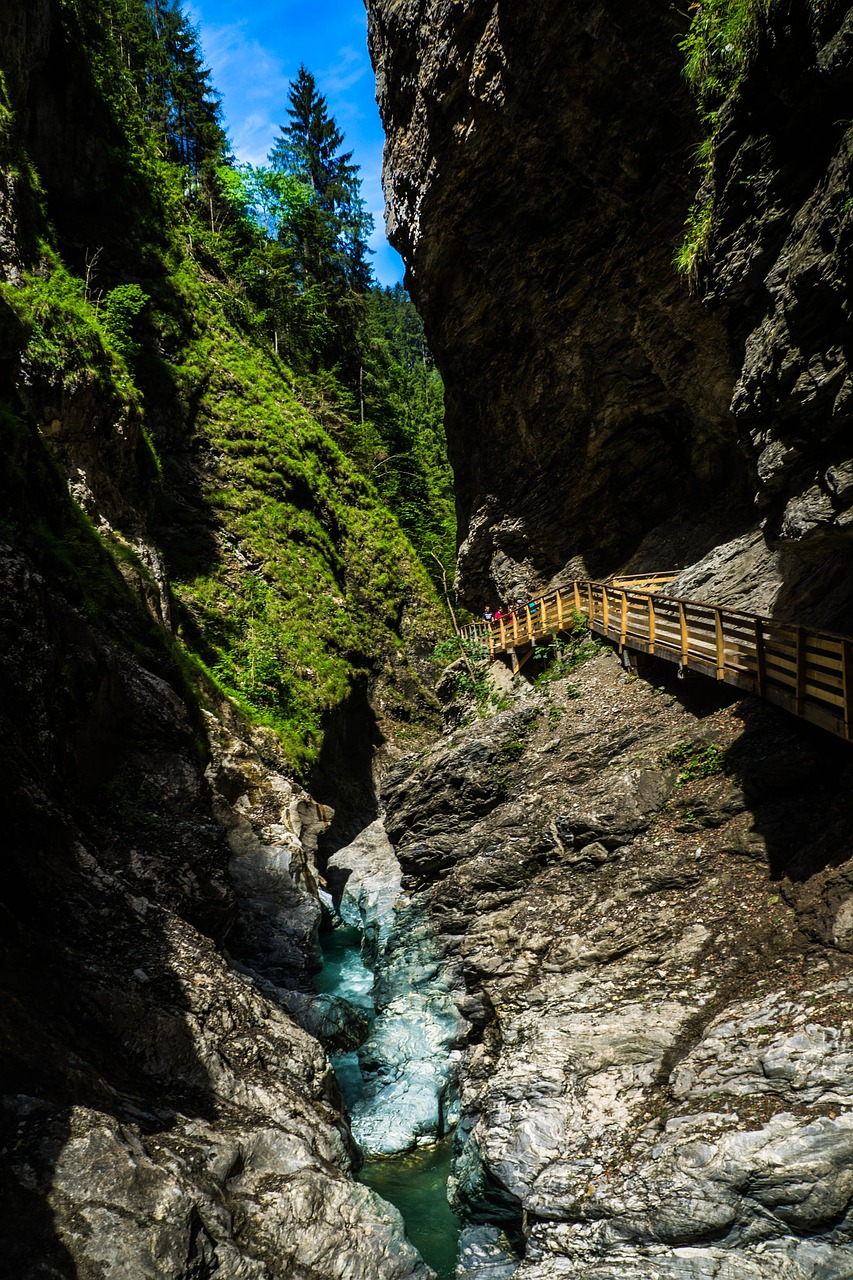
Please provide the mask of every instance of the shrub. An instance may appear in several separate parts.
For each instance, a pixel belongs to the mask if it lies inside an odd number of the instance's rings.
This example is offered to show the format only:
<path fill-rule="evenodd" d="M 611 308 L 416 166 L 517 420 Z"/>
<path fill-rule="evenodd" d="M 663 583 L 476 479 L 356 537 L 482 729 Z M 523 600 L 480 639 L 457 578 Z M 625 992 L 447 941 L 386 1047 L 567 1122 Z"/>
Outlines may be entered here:
<path fill-rule="evenodd" d="M 568 638 L 556 636 L 544 641 L 537 642 L 537 654 L 546 667 L 537 678 L 537 685 L 560 679 L 602 651 L 603 644 L 589 632 L 589 625 L 585 614 L 577 610 L 573 610 L 568 627 Z"/>
<path fill-rule="evenodd" d="M 118 286 L 107 294 L 100 307 L 99 312 L 102 323 L 113 345 L 125 359 L 131 359 L 137 354 L 138 347 L 133 338 L 133 331 L 135 319 L 144 308 L 149 299 L 138 284 L 132 283 Z"/>
<path fill-rule="evenodd" d="M 659 761 L 663 765 L 675 765 L 680 766 L 675 785 L 682 786 L 692 781 L 721 774 L 727 770 L 727 754 L 724 748 L 715 743 L 705 744 L 698 742 L 679 742 L 662 754 Z"/>

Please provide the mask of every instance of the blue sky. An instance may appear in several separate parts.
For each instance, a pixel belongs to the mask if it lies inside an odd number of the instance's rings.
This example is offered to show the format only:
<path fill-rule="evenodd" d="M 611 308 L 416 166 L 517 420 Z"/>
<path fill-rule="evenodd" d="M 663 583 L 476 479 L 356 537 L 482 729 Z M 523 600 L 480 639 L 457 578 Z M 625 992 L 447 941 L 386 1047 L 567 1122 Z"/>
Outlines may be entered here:
<path fill-rule="evenodd" d="M 379 282 L 390 285 L 403 278 L 403 262 L 385 240 L 381 180 L 383 133 L 374 96 L 374 78 L 366 46 L 366 16 L 363 0 L 242 0 L 186 0 L 185 11 L 199 31 L 207 65 L 211 68 L 213 83 L 222 96 L 226 125 L 237 159 L 262 165 L 286 115 L 288 87 L 301 62 L 312 72 L 356 162 L 361 167 L 362 193 L 377 226 L 371 241 L 373 269 Z"/>

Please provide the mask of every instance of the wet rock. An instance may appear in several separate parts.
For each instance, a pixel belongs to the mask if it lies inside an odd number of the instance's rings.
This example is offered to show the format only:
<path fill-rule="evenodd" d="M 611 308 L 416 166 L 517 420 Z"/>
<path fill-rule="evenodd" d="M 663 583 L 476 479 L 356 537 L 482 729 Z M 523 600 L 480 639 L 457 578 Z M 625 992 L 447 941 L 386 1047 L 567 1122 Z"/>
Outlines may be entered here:
<path fill-rule="evenodd" d="M 330 807 L 317 804 L 309 794 L 264 762 L 255 746 L 209 714 L 205 719 L 213 755 L 205 773 L 213 789 L 214 812 L 226 832 L 231 855 L 228 871 L 237 897 L 238 916 L 232 945 L 244 963 L 254 964 L 267 980 L 309 989 L 312 960 L 317 953 L 320 918 L 319 877 L 315 861 L 318 840 L 335 815 Z"/>
<path fill-rule="evenodd" d="M 465 1025 L 449 993 L 441 952 L 433 927 L 421 906 L 402 891 L 400 868 L 380 819 L 329 861 L 329 877 L 340 893 L 339 909 L 344 919 L 363 928 L 365 955 L 377 975 L 374 991 L 376 1017 L 368 1036 L 358 1051 L 362 1080 L 360 1094 L 350 1112 L 354 1137 L 367 1154 L 395 1154 L 440 1138 L 455 1118 L 455 1068 Z"/>
<path fill-rule="evenodd" d="M 458 1260 L 455 1273 L 455 1280 L 508 1280 L 515 1275 L 519 1265 L 519 1260 L 511 1243 L 498 1227 L 483 1225 L 465 1227 L 460 1234 Z"/>
<path fill-rule="evenodd" d="M 399 863 L 385 831 L 383 820 L 378 819 L 362 832 L 355 841 L 329 859 L 327 871 L 328 881 L 341 917 L 347 924 L 358 926 L 363 932 L 363 952 L 369 961 L 375 965 L 376 958 L 386 945 L 393 921 L 395 905 L 401 893 L 401 873 Z"/>
<path fill-rule="evenodd" d="M 338 1280 L 381 1275 L 389 1280 L 427 1280 L 430 1275 L 404 1237 L 400 1216 L 365 1188 L 354 1185 L 334 1168 L 335 1152 L 313 1147 L 311 1132 L 269 1126 L 248 1132 L 224 1117 L 216 1125 L 202 1119 L 180 1122 L 166 1133 L 151 1134 L 147 1127 L 78 1106 L 65 1118 L 22 1096 L 7 1117 L 16 1127 L 10 1154 L 12 1166 L 25 1174 L 28 1193 L 42 1193 L 55 1215 L 59 1242 L 83 1267 L 159 1280 L 165 1276 L 213 1276 L 219 1273 L 260 1280 L 281 1276 Z M 329 1254 L 329 1237 L 349 1236 L 356 1227 L 356 1236 L 337 1258 Z M 244 1239 L 255 1242 L 250 1255 L 245 1250 Z"/>

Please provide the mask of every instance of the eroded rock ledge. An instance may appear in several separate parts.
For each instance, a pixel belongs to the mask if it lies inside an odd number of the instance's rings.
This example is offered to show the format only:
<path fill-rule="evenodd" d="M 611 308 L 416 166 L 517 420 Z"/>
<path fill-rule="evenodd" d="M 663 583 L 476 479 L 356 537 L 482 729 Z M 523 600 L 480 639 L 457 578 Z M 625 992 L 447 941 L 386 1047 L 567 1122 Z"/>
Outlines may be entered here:
<path fill-rule="evenodd" d="M 852 886 L 849 867 L 850 765 L 848 749 L 751 699 L 717 701 L 715 686 L 701 681 L 654 685 L 624 676 L 614 655 L 605 653 L 564 681 L 546 685 L 491 720 L 470 725 L 394 771 L 385 785 L 386 820 L 412 897 L 430 912 L 450 968 L 464 975 L 455 999 L 475 1030 L 462 1069 L 461 1138 L 453 1182 L 456 1203 L 469 1219 L 505 1229 L 523 1253 L 518 1280 L 708 1277 L 802 1280 L 846 1275 L 853 1261 L 851 1059 L 850 1007 L 853 994 Z"/>

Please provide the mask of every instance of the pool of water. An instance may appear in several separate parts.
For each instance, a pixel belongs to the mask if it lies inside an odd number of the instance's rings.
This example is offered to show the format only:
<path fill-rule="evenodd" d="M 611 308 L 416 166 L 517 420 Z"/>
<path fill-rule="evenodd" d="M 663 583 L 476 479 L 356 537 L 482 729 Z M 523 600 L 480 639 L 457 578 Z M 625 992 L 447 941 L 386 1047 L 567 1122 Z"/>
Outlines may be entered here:
<path fill-rule="evenodd" d="M 460 1221 L 451 1210 L 446 1193 L 451 1157 L 452 1136 L 433 1146 L 400 1156 L 375 1158 L 367 1161 L 360 1175 L 360 1180 L 398 1208 L 403 1216 L 409 1238 L 441 1280 L 452 1280 L 456 1260 Z"/>
<path fill-rule="evenodd" d="M 378 1157 L 367 1160 L 359 1176 L 361 1181 L 399 1209 L 404 1219 L 409 1238 L 441 1280 L 452 1280 L 456 1260 L 460 1221 L 451 1211 L 446 1195 L 451 1156 L 452 1136 L 438 1143 L 400 1156 Z M 320 939 L 323 955 L 323 968 L 314 978 L 317 992 L 343 997 L 372 1015 L 374 975 L 363 963 L 360 951 L 361 931 L 353 926 L 321 930 Z M 356 1052 L 331 1058 L 348 1109 L 358 1102 L 364 1084 Z"/>
<path fill-rule="evenodd" d="M 320 934 L 323 965 L 321 971 L 315 975 L 315 988 L 318 993 L 339 996 L 372 1013 L 374 1008 L 373 998 L 374 974 L 364 964 L 360 954 L 361 932 L 357 927 L 343 926 L 338 928 L 323 929 Z"/>

